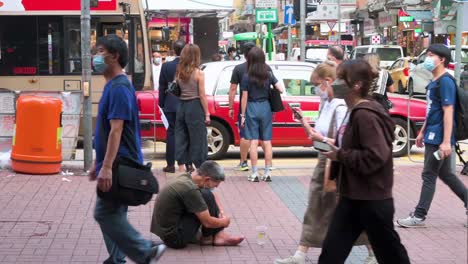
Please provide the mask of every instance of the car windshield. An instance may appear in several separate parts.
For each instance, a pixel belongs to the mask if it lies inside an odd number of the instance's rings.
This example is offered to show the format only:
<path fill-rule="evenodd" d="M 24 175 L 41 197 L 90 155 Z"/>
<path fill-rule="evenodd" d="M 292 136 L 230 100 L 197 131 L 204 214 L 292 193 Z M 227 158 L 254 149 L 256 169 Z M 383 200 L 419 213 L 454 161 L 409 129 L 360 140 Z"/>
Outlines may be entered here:
<path fill-rule="evenodd" d="M 395 61 L 402 56 L 401 51 L 399 48 L 378 48 L 377 47 L 376 52 L 379 56 L 381 61 Z"/>
<path fill-rule="evenodd" d="M 314 60 L 325 61 L 327 58 L 328 49 L 326 48 L 308 48 L 306 52 L 306 59 L 310 60 Z"/>

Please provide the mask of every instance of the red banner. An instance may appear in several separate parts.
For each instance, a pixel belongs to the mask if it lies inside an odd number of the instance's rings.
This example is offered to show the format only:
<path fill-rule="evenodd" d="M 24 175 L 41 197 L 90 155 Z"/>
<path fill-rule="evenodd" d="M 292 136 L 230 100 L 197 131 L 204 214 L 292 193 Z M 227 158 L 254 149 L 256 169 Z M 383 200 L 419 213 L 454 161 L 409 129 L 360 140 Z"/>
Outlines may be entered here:
<path fill-rule="evenodd" d="M 81 8 L 81 0 L 0 0 L 0 12 L 5 11 L 79 11 Z M 117 8 L 117 0 L 98 0 L 98 7 L 94 8 L 91 8 L 91 10 L 109 11 L 115 11 Z"/>

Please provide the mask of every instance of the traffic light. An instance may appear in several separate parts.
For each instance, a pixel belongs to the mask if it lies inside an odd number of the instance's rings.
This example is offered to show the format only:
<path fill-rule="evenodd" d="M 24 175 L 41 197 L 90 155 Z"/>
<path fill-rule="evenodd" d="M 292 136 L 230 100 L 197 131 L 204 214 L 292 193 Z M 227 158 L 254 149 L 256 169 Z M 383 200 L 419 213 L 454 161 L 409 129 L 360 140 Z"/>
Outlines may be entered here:
<path fill-rule="evenodd" d="M 307 14 L 313 12 L 317 10 L 317 5 L 314 1 L 314 3 L 311 3 L 307 0 L 294 0 L 293 6 L 294 14 L 295 19 L 299 21 L 300 19 L 300 2 L 302 1 L 306 1 L 306 17 L 307 15 Z"/>

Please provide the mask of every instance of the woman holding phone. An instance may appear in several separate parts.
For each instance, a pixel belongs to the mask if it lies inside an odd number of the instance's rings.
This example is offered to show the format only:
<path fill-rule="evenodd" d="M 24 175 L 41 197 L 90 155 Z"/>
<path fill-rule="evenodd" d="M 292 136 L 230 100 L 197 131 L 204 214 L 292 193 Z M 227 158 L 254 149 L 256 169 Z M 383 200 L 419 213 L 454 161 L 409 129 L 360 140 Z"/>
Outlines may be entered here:
<path fill-rule="evenodd" d="M 334 212 L 337 202 L 337 196 L 335 191 L 326 189 L 324 185 L 327 159 L 323 154 L 319 152 L 318 157 L 318 163 L 315 168 L 310 184 L 308 205 L 304 217 L 299 247 L 293 256 L 283 259 L 277 259 L 274 264 L 304 264 L 309 247 L 321 248 L 332 216 Z M 348 109 L 344 100 L 335 98 L 334 97 L 332 86 L 336 78 L 336 63 L 328 61 L 317 66 L 311 76 L 311 82 L 315 87 L 315 94 L 321 98 L 320 109 L 319 116 L 315 124 L 315 128 L 312 128 L 307 121 L 303 119 L 301 110 L 296 108 L 292 108 L 296 120 L 301 122 L 310 139 L 323 145 L 322 151 L 329 147 L 328 143 L 333 144 L 337 130 L 342 124 L 344 120 Z M 367 244 L 366 238 L 362 238 L 357 244 Z M 369 263 L 370 257 L 365 263 Z"/>

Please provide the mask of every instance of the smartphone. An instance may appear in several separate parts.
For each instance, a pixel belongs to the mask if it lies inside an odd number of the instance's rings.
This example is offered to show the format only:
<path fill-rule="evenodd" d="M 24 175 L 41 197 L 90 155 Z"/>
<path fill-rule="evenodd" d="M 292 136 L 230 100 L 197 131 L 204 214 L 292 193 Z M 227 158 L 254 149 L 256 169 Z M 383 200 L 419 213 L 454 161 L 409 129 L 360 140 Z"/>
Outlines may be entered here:
<path fill-rule="evenodd" d="M 321 152 L 327 152 L 332 151 L 332 147 L 328 144 L 323 142 L 318 141 L 314 141 L 313 146 L 315 149 Z"/>
<path fill-rule="evenodd" d="M 294 116 L 294 119 L 301 120 L 303 118 L 301 114 L 294 108 L 291 108 L 292 111 Z"/>

